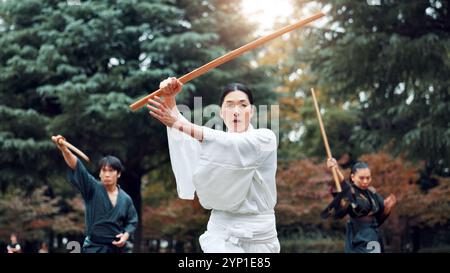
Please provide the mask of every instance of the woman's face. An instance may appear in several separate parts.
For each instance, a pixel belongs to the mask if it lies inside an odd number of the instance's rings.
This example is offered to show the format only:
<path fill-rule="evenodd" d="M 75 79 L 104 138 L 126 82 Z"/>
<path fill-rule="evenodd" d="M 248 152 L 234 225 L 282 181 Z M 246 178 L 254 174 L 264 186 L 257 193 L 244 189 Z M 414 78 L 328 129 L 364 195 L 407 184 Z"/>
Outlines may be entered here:
<path fill-rule="evenodd" d="M 229 132 L 236 132 L 238 133 L 246 131 L 250 123 L 250 121 L 253 115 L 253 109 L 248 98 L 247 94 L 241 91 L 232 91 L 226 95 L 223 102 L 221 106 L 220 116 L 224 121 L 227 128 Z"/>
<path fill-rule="evenodd" d="M 361 189 L 365 190 L 370 186 L 371 182 L 371 174 L 370 169 L 366 168 L 362 169 L 357 169 L 356 173 L 352 174 L 351 176 L 352 180 L 355 184 L 355 185 Z"/>

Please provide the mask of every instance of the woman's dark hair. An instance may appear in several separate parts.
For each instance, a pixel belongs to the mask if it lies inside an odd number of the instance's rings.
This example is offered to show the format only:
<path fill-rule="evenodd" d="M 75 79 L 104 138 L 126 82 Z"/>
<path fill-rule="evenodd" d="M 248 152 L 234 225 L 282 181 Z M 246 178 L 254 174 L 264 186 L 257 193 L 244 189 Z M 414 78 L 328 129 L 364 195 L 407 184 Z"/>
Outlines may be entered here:
<path fill-rule="evenodd" d="M 228 84 L 224 87 L 222 95 L 220 101 L 220 105 L 222 105 L 226 96 L 230 93 L 234 91 L 241 91 L 245 93 L 248 97 L 250 104 L 254 105 L 253 104 L 253 96 L 251 90 L 243 84 L 241 83 L 232 83 Z"/>
<path fill-rule="evenodd" d="M 116 157 L 111 155 L 107 155 L 100 160 L 98 164 L 99 170 L 106 166 L 110 166 L 113 170 L 115 170 L 119 173 L 121 173 L 124 169 L 124 168 L 120 160 Z"/>
<path fill-rule="evenodd" d="M 352 167 L 351 169 L 350 176 L 349 180 L 352 181 L 351 179 L 351 175 L 356 173 L 359 169 L 369 169 L 369 165 L 367 163 L 363 162 L 356 162 Z"/>

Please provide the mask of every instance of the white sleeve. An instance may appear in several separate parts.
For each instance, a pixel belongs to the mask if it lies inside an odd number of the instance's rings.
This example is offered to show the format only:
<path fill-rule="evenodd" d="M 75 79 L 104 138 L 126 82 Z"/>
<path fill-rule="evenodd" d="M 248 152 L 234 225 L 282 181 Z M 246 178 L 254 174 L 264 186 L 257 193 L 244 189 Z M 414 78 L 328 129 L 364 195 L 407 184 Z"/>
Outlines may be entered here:
<path fill-rule="evenodd" d="M 194 195 L 195 189 L 192 178 L 198 163 L 201 148 L 199 142 L 186 134 L 179 131 L 179 130 L 167 127 L 167 131 L 169 150 L 170 158 L 173 172 L 176 180 L 178 196 L 182 199 L 194 199 Z M 186 119 L 181 115 L 180 113 L 181 119 Z"/>
<path fill-rule="evenodd" d="M 194 182 L 199 200 L 203 207 L 229 211 L 234 211 L 243 201 L 246 197 L 252 183 L 259 168 L 269 156 L 276 152 L 276 138 L 274 133 L 267 129 L 252 130 L 244 133 L 229 133 L 204 127 L 203 136 L 203 140 L 201 143 L 200 163 L 194 174 Z"/>

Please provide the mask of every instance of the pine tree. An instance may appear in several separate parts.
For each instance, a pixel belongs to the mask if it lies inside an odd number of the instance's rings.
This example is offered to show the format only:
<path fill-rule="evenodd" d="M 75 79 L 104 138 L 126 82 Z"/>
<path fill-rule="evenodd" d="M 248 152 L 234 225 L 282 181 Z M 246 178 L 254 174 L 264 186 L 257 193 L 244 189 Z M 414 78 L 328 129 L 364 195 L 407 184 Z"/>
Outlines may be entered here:
<path fill-rule="evenodd" d="M 449 128 L 450 104 L 450 64 L 449 60 L 450 48 L 450 5 L 448 1 L 427 1 L 423 0 L 407 1 L 398 1 L 394 0 L 378 1 L 380 5 L 369 5 L 367 1 L 340 0 L 332 3 L 329 15 L 331 20 L 319 38 L 317 54 L 312 64 L 313 72 L 317 75 L 318 83 L 327 87 L 330 95 L 337 99 L 358 103 L 361 121 L 360 125 L 353 130 L 354 135 L 367 151 L 379 149 L 387 145 L 394 154 L 405 153 L 412 159 L 426 161 L 427 165 L 426 171 L 427 177 L 433 173 L 449 176 L 450 154 L 450 132 Z M 320 1 L 326 6 L 330 1 Z"/>

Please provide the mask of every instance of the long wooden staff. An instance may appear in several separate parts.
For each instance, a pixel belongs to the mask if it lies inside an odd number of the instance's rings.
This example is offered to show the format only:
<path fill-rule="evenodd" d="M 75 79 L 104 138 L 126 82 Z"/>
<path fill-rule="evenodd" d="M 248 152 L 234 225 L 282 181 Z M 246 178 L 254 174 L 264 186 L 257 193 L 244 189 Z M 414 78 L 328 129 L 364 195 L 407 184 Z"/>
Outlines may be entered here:
<path fill-rule="evenodd" d="M 206 64 L 179 78 L 180 81 L 184 84 L 200 76 L 214 68 L 235 58 L 239 56 L 248 51 L 252 50 L 257 47 L 286 33 L 294 30 L 303 26 L 324 16 L 325 15 L 323 12 L 319 12 L 319 13 L 290 25 L 284 27 L 270 34 L 253 41 L 230 52 Z M 149 98 L 151 98 L 160 94 L 160 89 L 140 99 L 129 106 L 133 111 L 137 110 L 147 104 Z"/>
<path fill-rule="evenodd" d="M 328 141 L 324 127 L 321 116 L 315 93 L 313 88 L 311 88 L 312 98 L 313 96 L 314 105 L 318 119 L 320 127 L 321 133 L 324 143 L 327 155 L 328 158 L 332 158 L 332 156 Z M 336 192 L 340 192 L 342 191 L 337 172 L 336 168 L 332 168 L 332 172 L 336 187 Z"/>
<path fill-rule="evenodd" d="M 80 150 L 68 142 L 62 139 L 61 139 L 57 142 L 61 145 L 64 145 L 77 154 L 86 161 L 88 162 L 90 161 L 89 157 Z"/>

